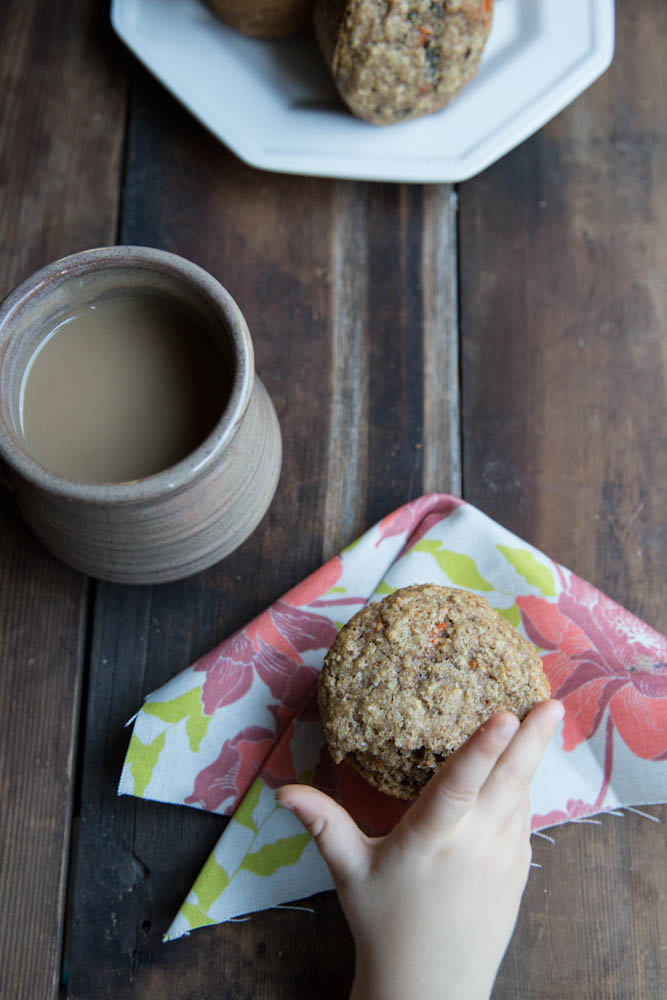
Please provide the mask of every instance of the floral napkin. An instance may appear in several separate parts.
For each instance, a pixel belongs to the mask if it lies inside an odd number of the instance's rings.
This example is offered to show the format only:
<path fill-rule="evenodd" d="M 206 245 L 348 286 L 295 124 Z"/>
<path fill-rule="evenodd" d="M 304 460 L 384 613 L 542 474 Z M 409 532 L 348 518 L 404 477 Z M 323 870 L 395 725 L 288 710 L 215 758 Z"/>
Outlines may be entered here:
<path fill-rule="evenodd" d="M 397 509 L 244 627 L 149 696 L 137 714 L 118 792 L 194 807 L 233 816 L 167 932 L 172 940 L 195 928 L 291 901 L 334 886 L 314 843 L 293 814 L 277 805 L 273 792 L 284 782 L 311 782 L 338 798 L 370 835 L 388 831 L 406 806 L 374 791 L 347 765 L 334 767 L 327 751 L 317 711 L 316 684 L 324 655 L 342 624 L 363 605 L 408 584 L 430 582 L 460 587 L 485 596 L 496 609 L 540 648 L 553 693 L 565 703 L 566 714 L 530 788 L 533 830 L 623 806 L 667 801 L 667 639 L 591 586 L 466 503 L 446 495 L 432 493 Z"/>

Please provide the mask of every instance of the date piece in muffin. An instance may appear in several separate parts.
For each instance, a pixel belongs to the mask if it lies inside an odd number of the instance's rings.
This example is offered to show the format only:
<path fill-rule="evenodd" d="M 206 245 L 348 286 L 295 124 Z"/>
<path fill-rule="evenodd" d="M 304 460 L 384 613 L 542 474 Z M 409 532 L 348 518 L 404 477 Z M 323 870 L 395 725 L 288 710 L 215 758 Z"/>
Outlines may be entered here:
<path fill-rule="evenodd" d="M 492 22 L 493 0 L 320 0 L 316 0 L 314 11 L 315 31 L 326 61 L 342 98 L 355 115 L 376 124 L 394 123 L 433 112 L 445 106 L 475 74 Z"/>
<path fill-rule="evenodd" d="M 367 605 L 342 628 L 327 655 L 319 682 L 319 704 L 326 737 L 334 762 L 348 761 L 370 784 L 385 793 L 405 800 L 415 797 L 444 760 L 496 711 L 509 710 L 522 719 L 532 707 L 550 697 L 550 689 L 537 649 L 481 597 L 459 589 L 429 584 L 401 588 L 378 603 Z"/>
<path fill-rule="evenodd" d="M 312 19 L 313 0 L 207 0 L 208 5 L 225 23 L 247 35 L 265 38 L 279 37 L 291 34 L 310 26 Z"/>

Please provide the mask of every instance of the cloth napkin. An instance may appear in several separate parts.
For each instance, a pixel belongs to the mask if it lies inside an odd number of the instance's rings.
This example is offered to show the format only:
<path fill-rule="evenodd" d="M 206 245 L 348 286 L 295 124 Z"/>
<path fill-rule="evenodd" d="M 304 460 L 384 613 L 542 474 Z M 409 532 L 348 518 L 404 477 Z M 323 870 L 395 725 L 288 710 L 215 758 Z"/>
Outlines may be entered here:
<path fill-rule="evenodd" d="M 136 716 L 118 792 L 198 808 L 232 816 L 165 937 L 173 940 L 195 928 L 282 904 L 333 887 L 332 879 L 313 842 L 292 813 L 278 806 L 273 793 L 283 783 L 297 781 L 315 784 L 340 800 L 369 835 L 389 831 L 407 806 L 373 791 L 348 765 L 332 765 L 317 713 L 316 682 L 325 654 L 341 625 L 364 605 L 409 584 L 430 582 L 463 588 L 482 595 L 540 649 L 553 694 L 564 702 L 566 715 L 530 787 L 533 831 L 622 806 L 664 802 L 667 798 L 667 639 L 585 582 L 460 499 L 432 493 L 394 511 L 248 624 L 149 696 Z"/>

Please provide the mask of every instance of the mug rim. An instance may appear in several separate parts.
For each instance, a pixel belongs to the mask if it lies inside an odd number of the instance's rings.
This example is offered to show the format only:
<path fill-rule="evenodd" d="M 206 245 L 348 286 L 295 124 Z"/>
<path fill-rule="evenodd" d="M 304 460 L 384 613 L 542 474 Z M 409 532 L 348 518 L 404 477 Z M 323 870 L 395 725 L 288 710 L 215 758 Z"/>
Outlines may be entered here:
<path fill-rule="evenodd" d="M 248 407 L 254 384 L 254 351 L 247 323 L 238 305 L 226 288 L 204 268 L 174 253 L 156 248 L 131 245 L 116 245 L 85 250 L 55 260 L 33 273 L 11 291 L 0 304 L 0 364 L 5 340 L 8 344 L 13 334 L 7 335 L 5 325 L 30 297 L 44 293 L 46 286 L 100 270 L 126 269 L 133 266 L 180 279 L 202 295 L 212 307 L 224 317 L 231 343 L 234 366 L 231 390 L 219 420 L 204 440 L 183 459 L 161 471 L 139 479 L 123 482 L 86 482 L 67 478 L 44 467 L 19 446 L 0 418 L 0 455 L 19 476 L 45 491 L 74 500 L 102 503 L 126 503 L 156 499 L 176 492 L 204 472 L 227 447 L 235 435 Z"/>

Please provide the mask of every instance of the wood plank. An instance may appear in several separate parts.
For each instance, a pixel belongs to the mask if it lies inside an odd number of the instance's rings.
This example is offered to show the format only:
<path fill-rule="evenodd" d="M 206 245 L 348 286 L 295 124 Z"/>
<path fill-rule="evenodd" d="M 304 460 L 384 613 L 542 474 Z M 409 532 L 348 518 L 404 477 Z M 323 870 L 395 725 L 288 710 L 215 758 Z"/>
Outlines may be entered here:
<path fill-rule="evenodd" d="M 331 365 L 329 378 L 330 406 L 330 424 L 328 435 L 327 489 L 325 498 L 323 558 L 330 558 L 363 530 L 365 485 L 368 456 L 368 388 L 365 376 L 368 368 L 366 277 L 366 261 L 368 253 L 367 212 L 367 184 L 339 182 L 334 186 L 331 243 Z"/>
<path fill-rule="evenodd" d="M 0 500 L 0 831 L 0 995 L 15 998 L 53 997 L 59 987 L 72 794 L 85 635 L 87 580 L 56 562 L 28 534 L 10 497 L 3 491 Z M 116 227 L 118 180 L 125 111 L 123 63 L 110 53 L 106 15 L 93 0 L 45 3 L 40 0 L 3 4 L 0 11 L 2 102 L 0 216 L 0 294 L 4 294 L 34 269 L 65 253 L 113 241 Z"/>
<path fill-rule="evenodd" d="M 460 190 L 465 496 L 502 523 L 579 573 L 663 632 L 667 630 L 667 529 L 664 500 L 667 490 L 667 360 L 664 333 L 667 261 L 667 73 L 663 60 L 667 12 L 659 0 L 641 6 L 622 0 L 618 4 L 615 63 L 603 78 L 536 136 Z M 664 826 L 634 817 L 605 819 L 602 825 L 558 830 L 555 847 L 537 846 L 537 859 L 545 868 L 532 874 L 520 921 L 494 994 L 498 998 L 575 996 L 579 998 L 663 997 L 667 973 L 665 897 L 667 893 Z M 648 810 L 667 821 L 667 807 Z"/>
<path fill-rule="evenodd" d="M 448 492 L 456 496 L 462 496 L 461 420 L 460 415 L 458 287 L 457 197 L 450 185 L 430 185 L 424 188 L 423 203 L 423 243 L 422 286 L 423 308 L 424 458 L 422 488 L 424 492 Z"/>
<path fill-rule="evenodd" d="M 284 436 L 284 466 L 276 499 L 256 534 L 223 563 L 186 583 L 142 590 L 100 586 L 96 606 L 73 926 L 70 997 L 175 997 L 332 998 L 344 995 L 352 976 L 352 944 L 336 897 L 330 892 L 305 901 L 306 911 L 281 910 L 257 914 L 245 923 L 210 928 L 163 947 L 161 937 L 225 821 L 190 810 L 112 797 L 128 738 L 121 728 L 146 694 L 249 619 L 381 515 L 423 489 L 424 469 L 444 487 L 452 487 L 448 466 L 457 464 L 439 439 L 443 414 L 457 409 L 450 398 L 434 401 L 434 385 L 456 385 L 456 322 L 433 268 L 447 268 L 443 286 L 455 289 L 455 220 L 448 190 L 425 198 L 421 190 L 260 174 L 244 166 L 215 141 L 142 71 L 136 70 L 124 203 L 123 240 L 157 245 L 190 257 L 221 279 L 243 308 L 254 340 L 258 370 L 276 404 Z M 427 355 L 440 368 L 429 372 L 428 404 L 422 380 L 422 360 Z M 421 323 L 429 315 L 430 345 L 421 348 Z"/>
<path fill-rule="evenodd" d="M 86 581 L 48 556 L 22 525 L 16 509 L 3 490 L 0 514 L 0 794 L 2 802 L 0 813 L 0 992 L 7 997 L 55 996 L 60 978 L 61 936 L 69 846 L 70 812 L 82 670 Z"/>

